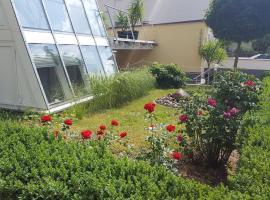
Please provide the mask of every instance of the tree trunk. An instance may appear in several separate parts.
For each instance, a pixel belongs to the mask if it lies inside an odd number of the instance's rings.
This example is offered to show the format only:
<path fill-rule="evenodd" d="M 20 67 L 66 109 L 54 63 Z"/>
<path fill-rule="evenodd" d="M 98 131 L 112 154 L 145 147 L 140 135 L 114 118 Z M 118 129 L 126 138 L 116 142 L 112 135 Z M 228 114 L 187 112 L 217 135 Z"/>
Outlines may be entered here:
<path fill-rule="evenodd" d="M 241 42 L 238 42 L 237 44 L 237 48 L 235 52 L 235 56 L 234 67 L 233 65 L 234 70 L 236 70 L 238 65 L 239 56 L 241 44 Z"/>

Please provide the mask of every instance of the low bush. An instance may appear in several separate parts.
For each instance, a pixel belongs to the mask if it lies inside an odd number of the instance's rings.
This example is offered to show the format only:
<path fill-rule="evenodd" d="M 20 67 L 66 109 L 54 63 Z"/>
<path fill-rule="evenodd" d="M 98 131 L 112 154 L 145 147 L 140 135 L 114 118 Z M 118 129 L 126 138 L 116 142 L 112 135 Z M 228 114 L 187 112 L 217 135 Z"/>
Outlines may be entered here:
<path fill-rule="evenodd" d="M 114 76 L 108 77 L 94 77 L 90 78 L 91 89 L 94 99 L 89 103 L 88 107 L 89 111 L 94 111 L 98 110 L 103 109 L 118 107 L 133 100 L 146 95 L 148 91 L 154 88 L 155 84 L 155 80 L 147 70 L 137 70 L 133 71 L 123 72 Z"/>
<path fill-rule="evenodd" d="M 48 131 L 46 126 L 37 128 L 33 127 L 31 128 L 10 122 L 0 122 L 0 199 L 59 199 L 63 200 L 68 199 L 162 199 L 224 199 L 246 199 L 245 196 L 237 192 L 232 193 L 222 186 L 215 188 L 200 184 L 190 180 L 186 180 L 175 176 L 162 167 L 152 166 L 142 161 L 131 161 L 127 159 L 122 159 L 116 158 L 106 149 L 106 145 L 102 142 L 88 140 L 84 142 L 72 140 L 51 140 L 48 136 Z"/>
<path fill-rule="evenodd" d="M 246 126 L 244 130 L 247 136 L 244 140 L 244 144 L 240 152 L 241 154 L 237 174 L 236 176 L 230 176 L 230 185 L 231 189 L 237 190 L 243 193 L 247 193 L 252 196 L 252 199 L 270 199 L 270 156 L 270 89 L 270 77 L 266 77 L 264 80 L 264 89 L 260 99 L 260 109 L 250 113 L 247 112 L 245 122 Z"/>
<path fill-rule="evenodd" d="M 180 88 L 184 86 L 185 84 L 186 79 L 187 79 L 184 72 L 182 71 L 180 67 L 179 67 L 175 64 L 168 64 L 166 65 L 157 63 L 153 63 L 150 67 L 150 71 L 156 79 L 158 87 L 163 88 Z"/>

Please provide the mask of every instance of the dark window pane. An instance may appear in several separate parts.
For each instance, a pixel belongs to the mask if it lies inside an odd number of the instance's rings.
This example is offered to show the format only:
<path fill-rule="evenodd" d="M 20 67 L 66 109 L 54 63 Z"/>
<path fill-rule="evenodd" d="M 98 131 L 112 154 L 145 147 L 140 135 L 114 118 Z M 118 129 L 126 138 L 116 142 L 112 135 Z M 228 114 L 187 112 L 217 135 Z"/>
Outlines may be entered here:
<path fill-rule="evenodd" d="M 81 46 L 82 51 L 84 59 L 85 59 L 85 63 L 89 74 L 104 74 L 104 73 L 101 61 L 98 54 L 97 50 L 95 46 Z"/>
<path fill-rule="evenodd" d="M 49 28 L 42 5 L 40 1 L 41 0 L 30 0 L 32 1 L 26 0 L 14 0 L 16 10 L 19 16 L 20 21 L 22 26 L 28 28 L 46 29 L 50 29 Z"/>
<path fill-rule="evenodd" d="M 57 103 L 62 101 L 66 98 L 71 97 L 71 92 L 68 83 L 67 78 L 65 74 L 63 66 L 61 64 L 59 56 L 55 45 L 49 44 L 29 44 L 30 49 L 32 57 L 36 67 L 44 89 L 49 103 Z"/>
<path fill-rule="evenodd" d="M 86 84 L 87 75 L 84 63 L 78 46 L 74 45 L 60 45 L 59 48 L 61 54 L 66 68 L 70 79 L 72 83 L 74 90 L 75 91 L 77 95 L 87 93 L 87 82 Z"/>
<path fill-rule="evenodd" d="M 65 5 L 63 1 L 64 0 L 44 0 L 44 2 L 52 28 L 54 31 L 69 32 L 73 32 L 72 29 L 72 28 L 68 15 Z"/>
<path fill-rule="evenodd" d="M 107 75 L 110 75 L 116 73 L 117 71 L 113 56 L 113 54 L 109 46 L 98 46 L 99 53 L 101 57 L 102 62 L 104 67 L 104 69 Z"/>
<path fill-rule="evenodd" d="M 66 2 L 71 19 L 73 25 L 76 33 L 87 34 L 91 34 L 90 28 L 85 14 L 83 6 L 81 0 L 66 0 Z"/>
<path fill-rule="evenodd" d="M 91 28 L 92 32 L 94 36 L 106 36 L 106 34 L 101 17 L 101 15 L 99 11 L 95 0 L 83 0 L 83 1 L 87 15 Z"/>

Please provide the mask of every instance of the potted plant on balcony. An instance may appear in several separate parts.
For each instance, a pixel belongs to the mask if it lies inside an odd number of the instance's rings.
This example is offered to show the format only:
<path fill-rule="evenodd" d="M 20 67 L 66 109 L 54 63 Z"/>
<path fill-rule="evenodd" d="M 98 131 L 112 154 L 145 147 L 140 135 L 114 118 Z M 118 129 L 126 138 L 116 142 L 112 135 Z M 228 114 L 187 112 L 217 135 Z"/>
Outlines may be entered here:
<path fill-rule="evenodd" d="M 141 22 L 142 22 L 144 9 L 144 5 L 143 0 L 133 0 L 131 4 L 128 9 L 128 16 L 123 13 L 124 12 L 119 12 L 117 16 L 117 22 L 121 27 L 122 29 L 123 30 L 118 32 L 118 37 L 123 38 L 133 39 L 138 39 L 139 31 L 135 30 L 136 25 Z M 130 19 L 131 30 L 127 31 L 128 25 L 129 27 L 128 18 Z M 133 31 L 133 35 L 132 33 Z M 133 37 L 134 34 L 134 38 Z"/>

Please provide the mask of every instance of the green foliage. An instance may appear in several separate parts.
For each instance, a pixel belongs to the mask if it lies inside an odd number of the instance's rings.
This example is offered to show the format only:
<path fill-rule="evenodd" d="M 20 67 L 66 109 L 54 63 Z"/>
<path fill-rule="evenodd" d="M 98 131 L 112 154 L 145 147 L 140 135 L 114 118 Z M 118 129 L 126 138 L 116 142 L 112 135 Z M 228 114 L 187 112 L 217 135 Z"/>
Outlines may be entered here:
<path fill-rule="evenodd" d="M 129 72 L 123 72 L 118 74 L 114 76 L 106 77 L 91 77 L 90 82 L 92 93 L 94 98 L 87 106 L 88 111 L 96 111 L 101 109 L 105 109 L 117 107 L 121 106 L 135 99 L 146 95 L 148 91 L 155 87 L 155 80 L 147 70 L 136 70 Z"/>
<path fill-rule="evenodd" d="M 270 19 L 270 13 L 268 9 L 270 6 L 270 0 L 225 0 L 213 0 L 211 4 L 210 8 L 206 15 L 206 23 L 213 31 L 215 37 L 222 40 L 227 41 L 236 42 L 238 45 L 235 54 L 236 60 L 235 58 L 234 68 L 237 67 L 240 48 L 242 42 L 247 42 L 258 38 L 262 38 L 266 34 L 270 33 L 270 21 L 265 19 Z"/>
<path fill-rule="evenodd" d="M 120 13 L 119 11 L 116 17 L 117 19 L 117 25 L 121 27 L 122 29 L 122 31 L 124 31 L 128 29 L 128 18 L 126 14 L 120 11 Z"/>
<path fill-rule="evenodd" d="M 264 38 L 258 39 L 252 42 L 252 46 L 254 50 L 262 54 L 269 53 L 270 53 L 270 34 L 268 34 L 263 37 Z"/>
<path fill-rule="evenodd" d="M 223 45 L 220 41 L 214 40 L 215 41 L 211 41 L 207 42 L 200 47 L 199 52 L 203 59 L 207 62 L 208 68 L 213 64 L 218 64 L 225 60 L 227 56 L 226 50 L 224 49 Z"/>
<path fill-rule="evenodd" d="M 241 135 L 240 129 L 243 117 L 245 113 L 255 107 L 259 99 L 259 95 L 261 88 L 261 84 L 259 80 L 252 76 L 239 72 L 235 72 L 227 71 L 217 76 L 214 86 L 215 90 L 211 97 L 202 96 L 195 96 L 185 105 L 183 114 L 187 116 L 188 120 L 184 121 L 186 128 L 185 132 L 191 139 L 190 144 L 198 155 L 197 156 L 199 160 L 205 161 L 208 165 L 213 166 L 222 165 L 226 164 L 233 150 L 238 149 L 240 145 L 237 144 L 238 139 Z"/>
<path fill-rule="evenodd" d="M 243 193 L 247 193 L 252 196 L 252 199 L 270 199 L 270 170 L 269 172 L 270 164 L 270 125 L 270 109 L 269 111 L 270 103 L 270 77 L 266 77 L 264 80 L 264 90 L 260 98 L 260 109 L 251 113 L 247 113 L 245 121 L 246 126 L 244 131 L 246 132 L 247 137 L 244 138 L 244 145 L 240 153 L 241 153 L 238 170 L 236 176 L 230 176 L 230 187 Z M 252 121 L 257 123 L 250 123 Z"/>
<path fill-rule="evenodd" d="M 193 181 L 183 179 L 175 176 L 162 167 L 152 167 L 148 164 L 142 161 L 131 161 L 127 159 L 117 159 L 107 150 L 102 142 L 81 142 L 75 141 L 53 140 L 48 139 L 46 127 L 31 128 L 10 122 L 0 122 L 0 199 L 59 199 L 63 200 L 68 199 L 138 199 L 221 199 L 231 199 L 235 198 L 240 199 L 246 199 L 244 195 L 236 192 L 231 193 L 224 187 L 211 188 L 205 185 L 199 184 Z"/>
<path fill-rule="evenodd" d="M 186 77 L 184 72 L 175 64 L 168 64 L 166 65 L 157 63 L 153 63 L 150 67 L 150 72 L 156 77 L 157 85 L 161 88 L 180 88 L 184 86 L 185 85 Z"/>
<path fill-rule="evenodd" d="M 134 31 L 136 25 L 140 22 L 142 22 L 144 13 L 144 1 L 142 0 L 133 0 L 131 3 L 130 7 L 128 9 L 129 16 L 132 29 Z"/>

